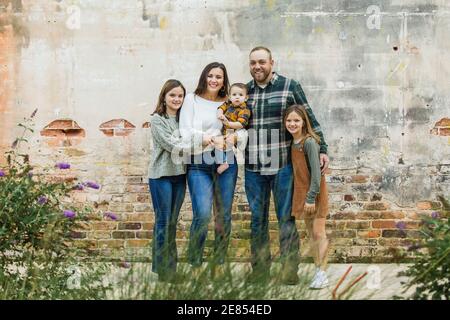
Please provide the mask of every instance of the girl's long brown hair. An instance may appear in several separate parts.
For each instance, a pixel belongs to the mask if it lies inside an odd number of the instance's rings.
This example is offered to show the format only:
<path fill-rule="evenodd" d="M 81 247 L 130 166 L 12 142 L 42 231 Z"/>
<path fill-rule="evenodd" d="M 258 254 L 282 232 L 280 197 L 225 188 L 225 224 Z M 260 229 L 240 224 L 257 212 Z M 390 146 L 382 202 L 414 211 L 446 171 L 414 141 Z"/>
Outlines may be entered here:
<path fill-rule="evenodd" d="M 302 128 L 302 135 L 303 133 L 304 139 L 300 142 L 302 143 L 307 139 L 305 138 L 312 137 L 319 145 L 320 143 L 320 137 L 316 134 L 312 128 L 310 121 L 304 106 L 302 105 L 292 105 L 286 109 L 283 119 L 283 122 L 285 126 L 286 124 L 286 120 L 290 113 L 294 112 L 298 114 L 302 119 L 304 123 L 304 124 Z"/>
<path fill-rule="evenodd" d="M 155 111 L 154 110 L 153 114 L 157 114 L 161 116 L 167 117 L 167 107 L 165 101 L 165 95 L 173 89 L 179 87 L 181 87 L 184 93 L 184 98 L 186 95 L 186 90 L 184 86 L 183 86 L 181 82 L 175 79 L 170 79 L 165 82 L 165 83 L 162 88 L 160 93 L 159 96 Z M 179 120 L 179 115 L 181 108 L 177 111 L 176 121 L 178 122 Z"/>
<path fill-rule="evenodd" d="M 207 88 L 207 78 L 210 71 L 215 68 L 219 68 L 223 71 L 224 75 L 224 80 L 222 89 L 219 91 L 218 96 L 221 97 L 227 97 L 229 92 L 229 80 L 226 68 L 224 64 L 217 62 L 212 62 L 205 67 L 202 72 L 196 89 L 194 92 L 195 95 L 200 95 L 206 92 Z"/>

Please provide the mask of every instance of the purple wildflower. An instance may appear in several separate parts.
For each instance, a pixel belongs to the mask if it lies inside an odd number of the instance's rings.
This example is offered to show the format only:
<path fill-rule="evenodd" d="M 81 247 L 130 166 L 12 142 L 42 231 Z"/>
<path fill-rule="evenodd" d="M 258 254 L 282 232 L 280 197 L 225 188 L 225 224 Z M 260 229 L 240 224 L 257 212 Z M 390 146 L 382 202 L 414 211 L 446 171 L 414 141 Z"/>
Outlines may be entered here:
<path fill-rule="evenodd" d="M 70 165 L 69 163 L 61 162 L 59 163 L 58 163 L 54 166 L 56 167 L 63 170 L 66 169 L 70 169 Z"/>
<path fill-rule="evenodd" d="M 45 196 L 40 196 L 38 199 L 38 203 L 41 205 L 43 205 L 47 203 L 48 202 L 48 198 Z"/>
<path fill-rule="evenodd" d="M 404 230 L 406 227 L 406 223 L 402 221 L 400 221 L 396 223 L 396 227 L 401 230 Z"/>
<path fill-rule="evenodd" d="M 28 174 L 27 174 L 29 178 L 32 178 L 33 176 L 33 172 L 28 172 Z"/>
<path fill-rule="evenodd" d="M 84 185 L 93 189 L 100 189 L 100 185 L 94 182 L 89 181 L 84 184 Z"/>
<path fill-rule="evenodd" d="M 70 210 L 65 210 L 64 212 L 64 216 L 70 219 L 74 218 L 76 215 L 76 213 Z"/>
<path fill-rule="evenodd" d="M 106 212 L 105 214 L 104 212 L 104 217 L 107 218 L 108 218 L 112 220 L 117 220 L 117 215 L 111 212 Z"/>
<path fill-rule="evenodd" d="M 73 190 L 84 190 L 84 186 L 80 183 L 76 184 L 74 187 L 73 185 Z"/>
<path fill-rule="evenodd" d="M 434 219 L 438 219 L 439 217 L 439 212 L 433 212 L 431 215 L 432 218 Z"/>
<path fill-rule="evenodd" d="M 0 170 L 0 177 L 2 177 L 6 176 L 6 175 L 4 171 Z"/>
<path fill-rule="evenodd" d="M 128 262 L 122 261 L 120 264 L 121 267 L 124 268 L 130 268 L 131 266 L 132 265 Z"/>

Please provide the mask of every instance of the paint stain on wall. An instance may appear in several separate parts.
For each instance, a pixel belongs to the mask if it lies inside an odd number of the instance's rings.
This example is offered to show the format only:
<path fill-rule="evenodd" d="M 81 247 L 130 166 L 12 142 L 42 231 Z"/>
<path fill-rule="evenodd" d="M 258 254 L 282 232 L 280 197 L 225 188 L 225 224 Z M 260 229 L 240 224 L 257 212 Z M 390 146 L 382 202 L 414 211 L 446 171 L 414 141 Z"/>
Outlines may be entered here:
<path fill-rule="evenodd" d="M 444 136 L 450 136 L 450 118 L 444 118 L 440 120 L 434 125 L 434 128 L 430 130 L 430 133 L 435 135 Z"/>
<path fill-rule="evenodd" d="M 161 17 L 159 21 L 159 28 L 163 30 L 167 28 L 168 26 L 168 19 L 165 17 Z"/>
<path fill-rule="evenodd" d="M 269 10 L 270 10 L 274 9 L 276 2 L 275 0 L 267 0 L 267 4 L 266 5 Z"/>
<path fill-rule="evenodd" d="M 416 123 L 421 123 L 428 122 L 430 117 L 430 110 L 422 107 L 412 107 L 407 111 L 406 115 L 406 119 Z"/>

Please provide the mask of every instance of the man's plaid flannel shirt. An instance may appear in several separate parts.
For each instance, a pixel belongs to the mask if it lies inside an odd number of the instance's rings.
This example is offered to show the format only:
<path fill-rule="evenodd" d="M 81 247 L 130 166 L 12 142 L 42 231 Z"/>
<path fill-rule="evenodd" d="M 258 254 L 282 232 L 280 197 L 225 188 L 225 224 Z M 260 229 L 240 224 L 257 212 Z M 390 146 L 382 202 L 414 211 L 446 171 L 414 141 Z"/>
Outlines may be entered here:
<path fill-rule="evenodd" d="M 327 146 L 319 124 L 314 115 L 312 110 L 309 105 L 300 84 L 296 81 L 277 74 L 273 72 L 273 77 L 264 89 L 259 87 L 254 80 L 250 81 L 247 85 L 249 98 L 247 104 L 251 111 L 252 116 L 250 117 L 248 129 L 249 138 L 245 154 L 245 165 L 247 170 L 264 174 L 276 174 L 278 170 L 291 163 L 290 155 L 292 138 L 287 131 L 283 122 L 284 111 L 290 106 L 296 104 L 303 105 L 308 114 L 312 128 L 319 136 L 321 140 L 320 145 L 320 153 L 327 153 Z"/>

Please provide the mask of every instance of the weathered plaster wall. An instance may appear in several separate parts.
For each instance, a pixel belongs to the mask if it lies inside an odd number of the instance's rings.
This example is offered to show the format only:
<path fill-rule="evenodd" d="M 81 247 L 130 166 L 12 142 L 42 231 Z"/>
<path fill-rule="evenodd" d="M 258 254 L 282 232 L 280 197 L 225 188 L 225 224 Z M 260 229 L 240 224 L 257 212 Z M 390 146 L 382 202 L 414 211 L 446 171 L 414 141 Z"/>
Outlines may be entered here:
<path fill-rule="evenodd" d="M 98 181 L 102 187 L 98 192 L 74 192 L 73 202 L 94 204 L 99 212 L 96 221 L 79 233 L 80 242 L 96 248 L 106 248 L 105 254 L 136 254 L 136 248 L 148 246 L 152 233 L 153 215 L 145 181 L 146 166 L 151 150 L 148 129 L 144 128 L 163 82 L 169 78 L 178 78 L 192 91 L 204 66 L 213 60 L 225 63 L 232 81 L 244 82 L 250 79 L 247 62 L 249 50 L 256 45 L 265 45 L 273 50 L 276 71 L 299 80 L 325 133 L 332 162 L 328 179 L 331 191 L 330 234 L 339 250 L 351 256 L 384 256 L 384 249 L 408 244 L 417 226 L 417 215 L 439 207 L 437 194 L 449 198 L 450 178 L 450 2 L 437 0 L 327 1 L 293 1 L 259 0 L 227 1 L 75 0 L 71 1 L 1 0 L 0 5 L 0 151 L 10 144 L 17 133 L 15 122 L 39 107 L 31 150 L 33 162 L 42 165 L 65 159 L 73 164 L 68 177 Z M 233 255 L 245 257 L 248 253 L 249 212 L 242 186 L 242 171 L 236 193 Z M 191 216 L 190 204 L 187 200 L 180 225 L 179 242 L 185 243 Z M 111 210 L 120 216 L 119 222 L 104 221 L 101 214 Z M 410 233 L 400 232 L 394 227 L 399 220 L 407 221 Z M 272 216 L 271 235 L 277 248 L 276 221 Z"/>

